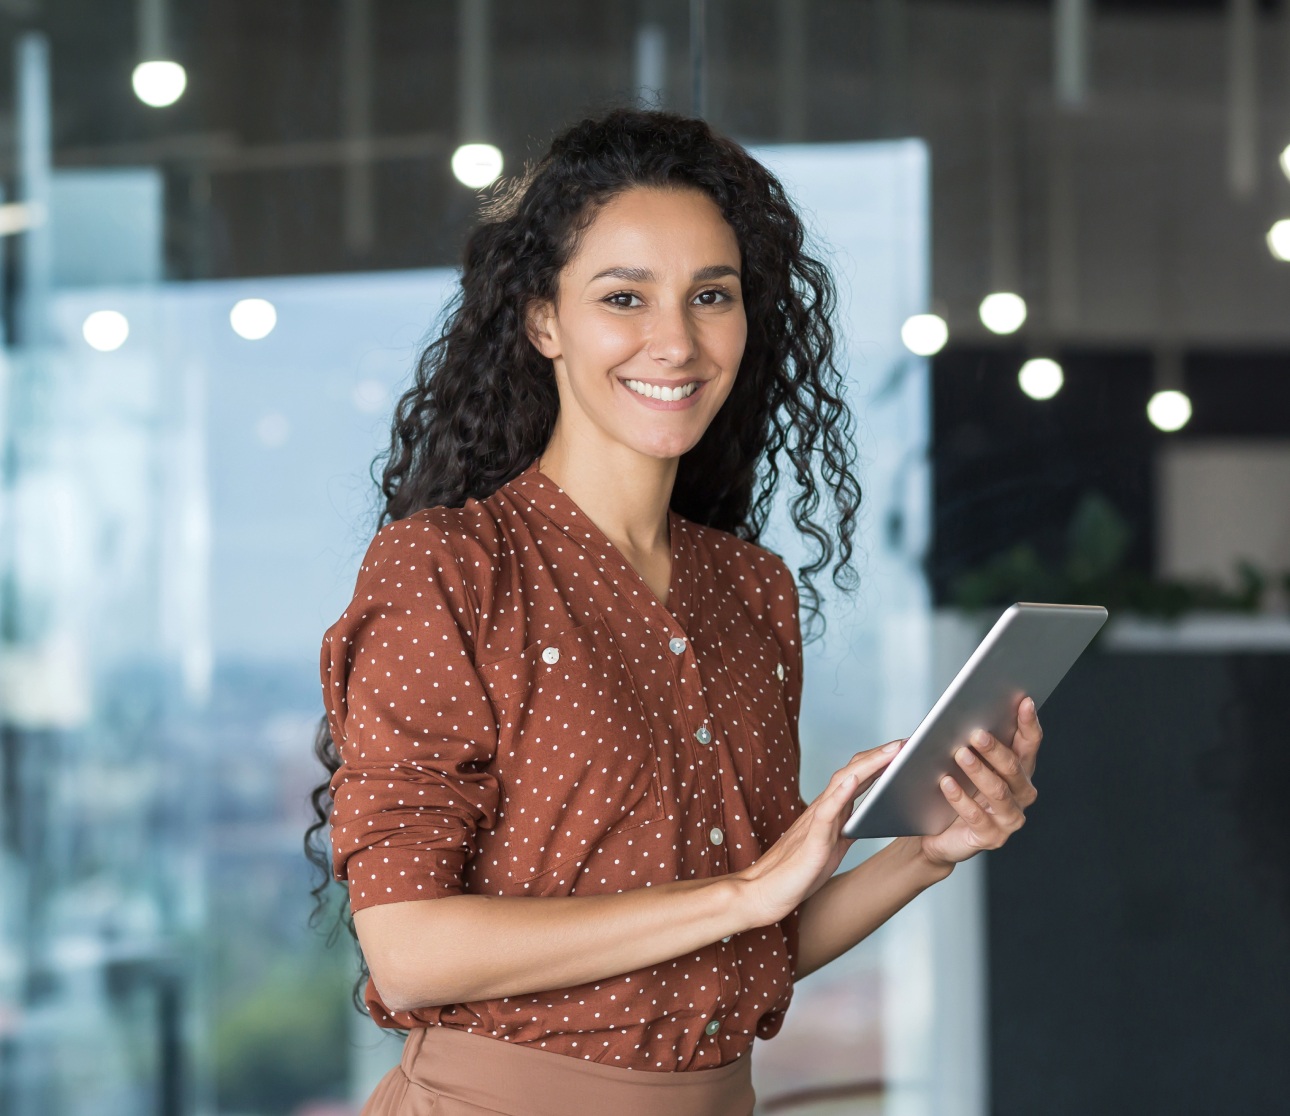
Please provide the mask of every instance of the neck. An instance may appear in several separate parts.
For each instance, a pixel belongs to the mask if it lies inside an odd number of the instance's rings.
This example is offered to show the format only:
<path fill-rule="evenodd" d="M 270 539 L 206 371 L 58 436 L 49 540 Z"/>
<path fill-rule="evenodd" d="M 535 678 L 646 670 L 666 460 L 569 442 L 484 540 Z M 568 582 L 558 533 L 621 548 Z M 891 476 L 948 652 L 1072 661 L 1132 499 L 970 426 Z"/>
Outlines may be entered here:
<path fill-rule="evenodd" d="M 537 469 L 560 486 L 611 541 L 627 554 L 648 555 L 669 550 L 668 511 L 679 459 L 650 457 L 621 444 L 593 446 L 584 441 L 573 443 L 563 437 L 558 429 L 539 458 Z"/>

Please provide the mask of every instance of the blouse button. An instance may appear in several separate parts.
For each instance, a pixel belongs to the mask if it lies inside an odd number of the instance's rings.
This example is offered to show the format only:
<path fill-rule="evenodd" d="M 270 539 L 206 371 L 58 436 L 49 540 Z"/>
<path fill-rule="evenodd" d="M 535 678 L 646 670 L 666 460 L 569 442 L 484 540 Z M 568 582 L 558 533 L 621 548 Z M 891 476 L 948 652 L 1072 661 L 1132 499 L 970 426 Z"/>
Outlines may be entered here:
<path fill-rule="evenodd" d="M 720 1020 L 713 1019 L 706 1024 L 704 1030 L 707 1035 L 713 1035 L 720 1029 Z"/>
<path fill-rule="evenodd" d="M 544 649 L 542 653 L 542 659 L 549 664 L 554 664 L 559 661 L 560 653 L 557 647 L 551 646 Z"/>
<path fill-rule="evenodd" d="M 780 663 L 776 665 L 776 673 L 778 678 L 782 681 L 785 676 L 784 664 Z"/>
<path fill-rule="evenodd" d="M 682 637 L 672 637 L 669 642 L 669 649 L 676 654 L 680 654 L 685 650 L 687 641 Z"/>
<path fill-rule="evenodd" d="M 695 733 L 697 740 L 702 744 L 706 745 L 710 743 L 712 739 L 712 735 L 706 726 L 701 726 Z"/>
<path fill-rule="evenodd" d="M 709 837 L 712 844 L 721 844 L 724 839 L 723 831 L 717 827 L 713 827 L 709 833 Z"/>

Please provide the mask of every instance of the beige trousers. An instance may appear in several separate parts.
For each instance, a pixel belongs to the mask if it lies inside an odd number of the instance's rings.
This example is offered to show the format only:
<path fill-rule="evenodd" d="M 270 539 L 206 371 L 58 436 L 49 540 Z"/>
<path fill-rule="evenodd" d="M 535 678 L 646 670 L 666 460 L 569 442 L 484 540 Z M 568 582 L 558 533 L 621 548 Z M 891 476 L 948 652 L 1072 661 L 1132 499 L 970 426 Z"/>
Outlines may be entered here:
<path fill-rule="evenodd" d="M 722 1067 L 682 1072 L 634 1070 L 572 1057 L 443 1026 L 430 1026 L 409 1032 L 401 1062 L 381 1080 L 363 1108 L 362 1116 L 605 1116 L 752 1116 L 755 1096 L 751 1081 L 751 1052 Z"/>

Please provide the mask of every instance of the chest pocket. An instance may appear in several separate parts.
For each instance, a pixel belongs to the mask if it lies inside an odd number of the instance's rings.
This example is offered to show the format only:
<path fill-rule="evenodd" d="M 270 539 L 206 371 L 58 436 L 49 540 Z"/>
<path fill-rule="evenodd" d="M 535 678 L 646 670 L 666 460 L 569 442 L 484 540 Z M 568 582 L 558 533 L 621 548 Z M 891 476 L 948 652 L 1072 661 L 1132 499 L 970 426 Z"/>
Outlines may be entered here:
<path fill-rule="evenodd" d="M 520 652 L 478 668 L 498 714 L 499 742 L 494 768 L 503 792 L 497 825 L 481 844 L 480 855 L 493 858 L 492 873 L 505 876 L 510 894 L 566 894 L 588 861 L 610 838 L 661 820 L 664 815 L 658 761 L 646 710 L 624 656 L 605 623 L 596 620 L 541 637 Z"/>

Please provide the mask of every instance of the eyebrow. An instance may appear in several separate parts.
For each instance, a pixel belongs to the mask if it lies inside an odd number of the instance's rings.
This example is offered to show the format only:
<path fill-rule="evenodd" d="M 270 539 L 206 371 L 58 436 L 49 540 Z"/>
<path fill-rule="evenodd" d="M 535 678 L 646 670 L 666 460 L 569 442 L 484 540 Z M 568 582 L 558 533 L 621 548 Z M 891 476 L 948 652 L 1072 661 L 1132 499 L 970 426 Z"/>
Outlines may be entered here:
<path fill-rule="evenodd" d="M 593 282 L 602 278 L 615 278 L 625 281 L 642 283 L 653 282 L 656 277 L 650 269 L 635 267 L 612 267 L 604 270 L 593 276 L 589 282 Z M 701 282 L 728 276 L 739 278 L 739 271 L 728 265 L 709 265 L 694 272 L 692 278 L 693 282 Z"/>

